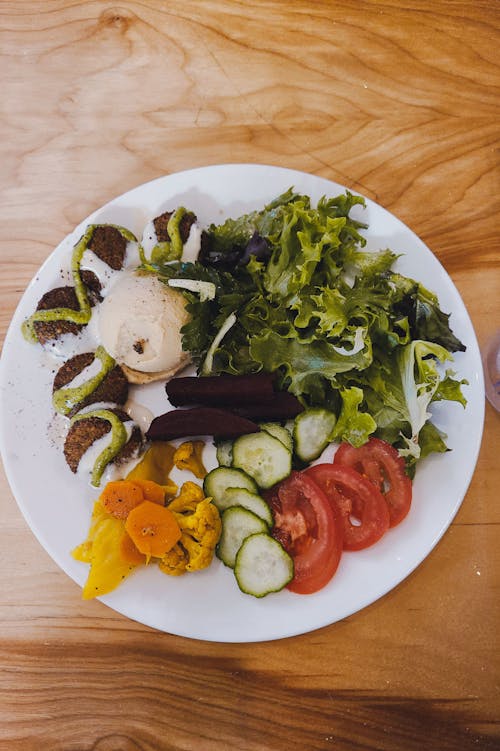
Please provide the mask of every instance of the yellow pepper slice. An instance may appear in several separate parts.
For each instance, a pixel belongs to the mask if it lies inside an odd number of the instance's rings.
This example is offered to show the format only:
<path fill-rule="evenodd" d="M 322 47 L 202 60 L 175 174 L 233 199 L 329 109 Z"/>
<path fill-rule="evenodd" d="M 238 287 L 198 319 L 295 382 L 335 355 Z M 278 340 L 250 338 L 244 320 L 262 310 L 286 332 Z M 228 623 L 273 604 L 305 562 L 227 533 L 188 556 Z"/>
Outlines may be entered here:
<path fill-rule="evenodd" d="M 176 484 L 170 479 L 169 475 L 174 465 L 174 455 L 176 450 L 174 446 L 167 442 L 154 442 L 145 453 L 141 460 L 128 474 L 126 479 L 131 480 L 150 480 L 162 486 L 167 498 L 171 498 L 175 496 L 178 489 Z"/>

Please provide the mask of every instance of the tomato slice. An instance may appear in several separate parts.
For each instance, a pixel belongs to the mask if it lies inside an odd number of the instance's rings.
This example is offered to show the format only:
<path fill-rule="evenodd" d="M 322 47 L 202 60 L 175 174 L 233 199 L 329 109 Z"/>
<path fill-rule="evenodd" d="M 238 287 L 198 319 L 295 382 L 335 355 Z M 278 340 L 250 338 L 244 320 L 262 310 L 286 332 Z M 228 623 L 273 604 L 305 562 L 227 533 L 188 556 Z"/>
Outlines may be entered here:
<path fill-rule="evenodd" d="M 372 482 L 350 467 L 326 463 L 322 463 L 308 468 L 304 473 L 316 483 L 324 492 L 331 502 L 333 507 L 338 509 L 343 523 L 343 549 L 348 550 L 358 550 L 363 549 L 377 542 L 389 528 L 389 516 L 388 507 L 383 495 Z"/>
<path fill-rule="evenodd" d="M 389 508 L 390 526 L 396 526 L 405 518 L 410 509 L 412 498 L 412 483 L 410 478 L 406 475 L 404 458 L 400 457 L 396 449 L 388 443 L 378 438 L 372 438 L 358 449 L 347 443 L 342 443 L 334 455 L 334 465 L 348 466 L 362 474 L 375 484 L 383 494 Z"/>
<path fill-rule="evenodd" d="M 309 477 L 302 472 L 295 471 L 283 481 L 265 493 L 266 500 L 270 504 L 274 517 L 273 537 L 278 540 L 293 559 L 294 563 L 294 578 L 287 586 L 289 590 L 302 594 L 310 594 L 319 590 L 328 583 L 337 569 L 343 549 L 341 520 L 321 488 Z"/>

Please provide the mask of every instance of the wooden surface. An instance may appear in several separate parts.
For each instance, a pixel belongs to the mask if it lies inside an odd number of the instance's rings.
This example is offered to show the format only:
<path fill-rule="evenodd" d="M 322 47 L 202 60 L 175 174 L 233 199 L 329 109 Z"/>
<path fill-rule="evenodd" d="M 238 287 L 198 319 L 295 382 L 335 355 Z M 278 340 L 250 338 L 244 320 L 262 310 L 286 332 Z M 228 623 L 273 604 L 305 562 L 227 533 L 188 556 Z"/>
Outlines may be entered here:
<path fill-rule="evenodd" d="M 59 240 L 96 207 L 137 184 L 181 169 L 223 162 L 260 162 L 300 169 L 338 181 L 373 198 L 408 224 L 440 258 L 464 298 L 481 344 L 499 326 L 500 256 L 498 236 L 499 184 L 499 4 L 493 0 L 334 1 L 198 0 L 96 2 L 1 0 L 0 5 L 1 98 L 0 323 L 2 338 L 23 289 Z M 389 750 L 500 749 L 499 654 L 500 416 L 487 406 L 484 438 L 477 469 L 459 514 L 436 549 L 408 579 L 380 601 L 336 625 L 284 641 L 247 645 L 202 643 L 155 632 L 120 616 L 98 602 L 82 603 L 77 586 L 58 569 L 29 531 L 2 474 L 0 550 L 0 749 L 11 751 L 146 751 Z"/>

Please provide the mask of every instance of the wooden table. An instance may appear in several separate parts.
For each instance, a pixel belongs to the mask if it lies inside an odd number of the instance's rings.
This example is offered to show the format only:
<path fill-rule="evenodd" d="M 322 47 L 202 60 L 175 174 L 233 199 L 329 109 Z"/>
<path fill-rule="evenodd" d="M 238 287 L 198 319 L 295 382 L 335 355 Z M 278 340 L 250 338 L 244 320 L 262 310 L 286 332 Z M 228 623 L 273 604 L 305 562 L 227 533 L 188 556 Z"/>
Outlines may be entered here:
<path fill-rule="evenodd" d="M 228 162 L 256 162 L 291 167 L 324 176 L 376 200 L 408 224 L 437 255 L 455 282 L 471 314 L 480 344 L 498 327 L 500 290 L 498 229 L 499 133 L 498 4 L 489 0 L 375 1 L 181 0 L 102 2 L 2 0 L 0 4 L 1 73 L 1 331 L 2 337 L 25 286 L 60 239 L 93 210 L 127 189 L 158 176 L 197 166 Z M 246 751 L 335 749 L 390 751 L 499 749 L 499 557 L 500 416 L 487 405 L 484 437 L 477 468 L 461 509 L 446 535 L 421 566 L 392 592 L 366 609 L 332 626 L 291 639 L 250 645 L 205 643 L 159 633 L 123 618 L 99 602 L 82 603 L 77 586 L 59 570 L 28 530 L 3 475 L 1 480 L 0 611 L 0 750 L 91 751 Z"/>

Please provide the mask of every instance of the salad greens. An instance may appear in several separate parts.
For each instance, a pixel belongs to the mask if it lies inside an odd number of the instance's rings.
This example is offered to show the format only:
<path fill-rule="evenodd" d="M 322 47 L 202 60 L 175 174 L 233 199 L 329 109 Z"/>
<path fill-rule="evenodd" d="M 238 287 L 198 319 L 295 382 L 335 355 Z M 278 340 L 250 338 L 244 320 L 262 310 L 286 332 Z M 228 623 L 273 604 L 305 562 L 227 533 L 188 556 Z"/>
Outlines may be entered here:
<path fill-rule="evenodd" d="M 347 191 L 345 195 L 322 199 L 313 208 L 309 198 L 290 189 L 262 209 L 211 227 L 203 233 L 202 249 L 198 262 L 148 263 L 144 266 L 168 284 L 169 279 L 197 280 L 215 285 L 215 297 L 210 299 L 183 288 L 192 320 L 182 328 L 183 348 L 191 352 L 200 374 L 237 374 L 267 371 L 277 374 L 279 388 L 292 392 L 307 406 L 322 406 L 331 409 L 338 417 L 331 440 L 346 440 L 359 447 L 373 434 L 395 445 L 406 459 L 410 472 L 418 459 L 433 451 L 446 451 L 445 438 L 430 421 L 429 404 L 442 399 L 467 404 L 460 387 L 467 381 L 456 381 L 451 370 L 442 373 L 442 363 L 452 359 L 452 353 L 466 349 L 449 328 L 449 316 L 441 311 L 436 296 L 416 281 L 392 270 L 397 255 L 388 248 L 373 252 L 363 250 L 366 242 L 361 232 L 367 226 L 349 216 L 354 205 L 364 206 L 364 199 Z"/>

